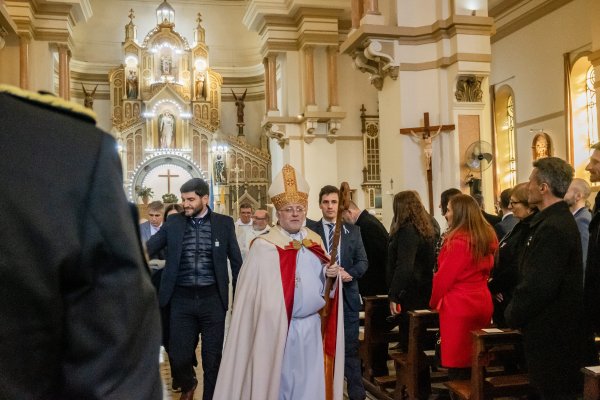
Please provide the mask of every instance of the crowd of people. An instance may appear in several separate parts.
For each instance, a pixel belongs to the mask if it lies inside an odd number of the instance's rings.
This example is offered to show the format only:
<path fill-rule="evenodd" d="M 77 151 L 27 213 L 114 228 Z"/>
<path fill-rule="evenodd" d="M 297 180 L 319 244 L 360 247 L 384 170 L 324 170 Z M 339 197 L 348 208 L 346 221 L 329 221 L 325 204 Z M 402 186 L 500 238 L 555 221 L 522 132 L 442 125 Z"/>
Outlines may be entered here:
<path fill-rule="evenodd" d="M 441 193 L 440 208 L 448 226 L 442 231 L 415 191 L 401 191 L 394 196 L 392 221 L 389 232 L 376 217 L 361 209 L 336 186 L 324 185 L 315 198 L 323 218 L 308 220 L 309 184 L 291 165 L 285 165 L 268 190 L 278 222 L 272 226 L 270 212 L 241 203 L 238 222 L 209 208 L 209 184 L 197 177 L 180 186 L 182 205 L 149 204 L 147 221 L 137 227 L 137 208 L 125 201 L 114 139 L 96 129 L 87 111 L 65 108 L 49 111 L 45 96 L 0 93 L 3 126 L 25 126 L 41 150 L 63 145 L 49 153 L 68 152 L 68 161 L 32 153 L 20 135 L 7 135 L 0 160 L 5 169 L 25 157 L 38 160 L 16 171 L 17 178 L 3 184 L 21 187 L 2 196 L 4 217 L 2 271 L 0 313 L 5 319 L 0 331 L 3 342 L 0 353 L 0 393 L 8 398 L 160 399 L 162 394 L 157 365 L 162 319 L 162 342 L 170 362 L 174 389 L 181 391 L 180 400 L 193 400 L 198 381 L 194 367 L 201 363 L 203 372 L 203 399 L 342 399 L 344 377 L 349 400 L 366 399 L 359 356 L 359 316 L 363 295 L 388 295 L 390 315 L 402 334 L 399 351 L 407 351 L 407 311 L 429 307 L 440 312 L 441 366 L 448 368 L 449 379 L 468 379 L 471 366 L 471 331 L 492 326 L 519 329 L 523 335 L 524 352 L 531 382 L 541 399 L 576 399 L 582 392 L 581 366 L 599 364 L 593 337 L 600 332 L 600 197 L 590 210 L 590 186 L 584 179 L 574 179 L 574 169 L 561 158 L 547 157 L 535 161 L 528 181 L 500 193 L 500 216 L 483 212 L 481 195 L 470 196 L 453 187 Z M 380 347 L 373 356 L 373 375 L 387 375 L 387 346 Z M 592 182 L 600 182 L 600 144 L 595 144 L 587 168 Z M 50 195 L 29 187 L 59 182 L 65 189 Z M 225 339 L 225 316 L 232 303 L 232 314 L 228 335 Z M 111 222 L 104 218 L 106 201 L 114 207 Z M 43 202 L 52 213 L 34 207 Z M 62 130 L 47 130 L 46 126 L 62 126 Z M 200 361 L 195 356 L 201 340 Z"/>

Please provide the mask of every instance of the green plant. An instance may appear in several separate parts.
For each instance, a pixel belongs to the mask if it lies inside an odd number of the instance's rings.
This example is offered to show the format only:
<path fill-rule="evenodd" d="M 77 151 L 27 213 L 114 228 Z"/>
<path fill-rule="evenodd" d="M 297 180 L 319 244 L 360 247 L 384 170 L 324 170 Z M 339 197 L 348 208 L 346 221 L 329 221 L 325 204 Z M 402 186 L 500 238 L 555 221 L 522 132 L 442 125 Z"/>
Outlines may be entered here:
<path fill-rule="evenodd" d="M 179 199 L 178 198 L 175 194 L 169 193 L 162 195 L 162 199 L 163 203 L 169 204 L 170 203 L 178 203 Z"/>
<path fill-rule="evenodd" d="M 151 188 L 143 186 L 136 186 L 135 189 L 136 195 L 140 197 L 153 197 L 153 191 Z"/>

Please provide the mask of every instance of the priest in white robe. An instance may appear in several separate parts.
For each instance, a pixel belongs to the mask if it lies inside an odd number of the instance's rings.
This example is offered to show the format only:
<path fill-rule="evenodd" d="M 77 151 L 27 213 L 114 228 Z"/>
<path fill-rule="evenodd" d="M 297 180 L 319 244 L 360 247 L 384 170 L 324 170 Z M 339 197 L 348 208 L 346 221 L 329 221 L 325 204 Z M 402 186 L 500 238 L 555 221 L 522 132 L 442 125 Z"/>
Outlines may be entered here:
<path fill-rule="evenodd" d="M 291 166 L 285 165 L 282 171 L 274 180 L 268 192 L 276 208 L 279 224 L 268 233 L 255 238 L 241 270 L 237 285 L 230 330 L 226 342 L 214 396 L 214 400 L 282 400 L 325 399 L 326 383 L 324 363 L 326 358 L 333 363 L 332 375 L 327 379 L 334 400 L 343 399 L 343 371 L 344 365 L 343 316 L 340 281 L 338 264 L 328 265 L 329 259 L 317 234 L 303 227 L 306 214 L 308 195 L 308 184 Z M 319 312 L 325 304 L 324 295 L 326 278 L 336 279 L 331 292 L 333 306 L 327 321 L 327 332 L 330 336 L 325 345 L 321 335 L 321 317 Z"/>

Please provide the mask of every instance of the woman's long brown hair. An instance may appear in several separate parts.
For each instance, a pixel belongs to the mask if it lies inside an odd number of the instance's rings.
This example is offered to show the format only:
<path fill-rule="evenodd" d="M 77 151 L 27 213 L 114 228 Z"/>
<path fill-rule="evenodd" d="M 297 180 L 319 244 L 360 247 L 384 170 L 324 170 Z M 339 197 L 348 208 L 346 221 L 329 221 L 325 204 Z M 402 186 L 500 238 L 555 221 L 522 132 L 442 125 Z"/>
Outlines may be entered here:
<path fill-rule="evenodd" d="M 401 191 L 394 196 L 393 206 L 394 216 L 391 224 L 390 235 L 392 235 L 402 227 L 407 224 L 413 224 L 420 236 L 427 238 L 433 238 L 435 234 L 434 228 L 429 215 L 426 211 L 416 192 L 412 191 Z"/>
<path fill-rule="evenodd" d="M 493 242 L 497 240 L 495 232 L 489 223 L 485 220 L 475 199 L 468 195 L 461 194 L 451 198 L 450 203 L 452 210 L 452 219 L 450 229 L 447 238 L 448 242 L 456 233 L 466 233 L 469 237 L 470 246 L 473 258 L 477 261 L 494 252 Z"/>

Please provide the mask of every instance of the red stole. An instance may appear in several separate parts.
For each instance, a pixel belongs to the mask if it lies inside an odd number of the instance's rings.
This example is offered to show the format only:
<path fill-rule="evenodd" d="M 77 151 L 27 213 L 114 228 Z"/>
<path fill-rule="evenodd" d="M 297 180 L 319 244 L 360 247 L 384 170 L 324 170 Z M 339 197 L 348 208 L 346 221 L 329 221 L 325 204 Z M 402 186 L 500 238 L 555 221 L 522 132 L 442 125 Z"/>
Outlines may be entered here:
<path fill-rule="evenodd" d="M 276 246 L 279 254 L 281 278 L 285 304 L 288 318 L 288 326 L 290 322 L 292 313 L 295 288 L 295 278 L 297 254 L 301 247 L 303 246 L 313 253 L 323 262 L 328 262 L 329 258 L 320 245 L 309 239 L 305 239 L 301 242 L 297 241 L 291 241 L 283 248 Z"/>

